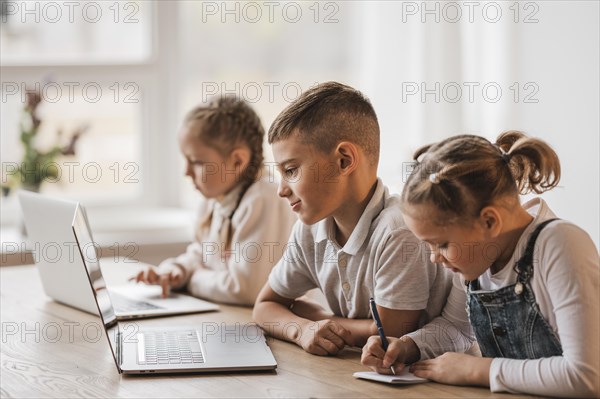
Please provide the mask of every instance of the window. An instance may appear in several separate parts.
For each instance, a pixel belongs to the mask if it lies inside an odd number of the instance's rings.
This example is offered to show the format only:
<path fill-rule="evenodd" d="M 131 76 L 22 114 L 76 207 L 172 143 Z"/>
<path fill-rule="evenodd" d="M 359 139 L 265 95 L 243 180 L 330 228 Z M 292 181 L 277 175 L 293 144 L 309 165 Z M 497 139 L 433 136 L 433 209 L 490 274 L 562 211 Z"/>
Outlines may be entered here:
<path fill-rule="evenodd" d="M 152 2 L 140 1 L 73 1 L 69 2 L 25 1 L 15 1 L 1 0 L 1 29 L 2 65 L 20 65 L 111 64 L 127 64 L 148 62 L 152 54 L 151 26 L 152 18 Z"/>
<path fill-rule="evenodd" d="M 0 6 L 0 63 L 2 71 L 0 92 L 2 184 L 6 184 L 17 167 L 22 166 L 24 148 L 20 142 L 20 124 L 26 99 L 25 90 L 38 90 L 44 97 L 37 114 L 42 122 L 35 141 L 35 148 L 42 153 L 58 144 L 64 147 L 77 129 L 87 127 L 76 144 L 75 155 L 58 156 L 50 165 L 58 171 L 58 177 L 46 180 L 41 189 L 45 193 L 69 197 L 84 201 L 88 205 L 143 203 L 152 189 L 148 183 L 151 174 L 145 167 L 152 156 L 145 155 L 146 150 L 157 146 L 150 136 L 160 129 L 156 114 L 158 86 L 155 41 L 152 30 L 156 13 L 154 2 L 139 1 L 113 2 L 77 1 L 73 2 L 9 1 L 2 0 Z M 15 205 L 14 200 L 3 199 L 2 224 L 11 223 Z"/>

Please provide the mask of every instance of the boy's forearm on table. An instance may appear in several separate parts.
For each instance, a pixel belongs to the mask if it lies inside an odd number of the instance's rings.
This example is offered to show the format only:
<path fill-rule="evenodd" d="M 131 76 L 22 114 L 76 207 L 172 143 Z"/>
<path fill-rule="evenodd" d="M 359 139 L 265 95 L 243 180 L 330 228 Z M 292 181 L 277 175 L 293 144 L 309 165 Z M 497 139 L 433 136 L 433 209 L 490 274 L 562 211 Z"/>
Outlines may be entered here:
<path fill-rule="evenodd" d="M 343 327 L 351 332 L 354 340 L 354 346 L 363 346 L 366 342 L 369 337 L 377 334 L 377 329 L 375 324 L 372 319 L 352 319 L 335 316 L 331 318 L 331 319 Z"/>
<path fill-rule="evenodd" d="M 297 317 L 314 321 L 318 321 L 328 319 L 334 321 L 351 332 L 353 337 L 355 346 L 362 346 L 367 341 L 368 337 L 377 333 L 375 323 L 370 319 L 352 319 L 335 316 L 331 313 L 326 311 L 318 304 L 314 302 L 300 299 L 295 301 L 291 310 Z"/>
<path fill-rule="evenodd" d="M 329 319 L 333 317 L 332 313 L 326 311 L 322 306 L 315 302 L 308 300 L 302 299 L 298 299 L 294 301 L 290 311 L 299 317 L 314 321 Z"/>
<path fill-rule="evenodd" d="M 301 337 L 302 329 L 306 328 L 310 320 L 298 316 L 281 304 L 274 302 L 266 301 L 255 304 L 254 319 L 267 334 L 279 339 L 297 343 Z"/>

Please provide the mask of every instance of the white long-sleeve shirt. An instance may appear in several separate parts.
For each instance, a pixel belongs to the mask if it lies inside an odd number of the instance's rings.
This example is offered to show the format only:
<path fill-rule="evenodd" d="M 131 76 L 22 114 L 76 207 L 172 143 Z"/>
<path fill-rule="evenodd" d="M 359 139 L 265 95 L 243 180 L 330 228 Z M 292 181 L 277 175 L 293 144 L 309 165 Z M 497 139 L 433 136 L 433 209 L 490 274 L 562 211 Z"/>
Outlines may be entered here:
<path fill-rule="evenodd" d="M 239 187 L 220 199 L 203 199 L 198 210 L 199 220 L 195 241 L 190 244 L 184 254 L 161 263 L 161 268 L 165 269 L 177 264 L 182 266 L 185 270 L 184 280 L 180 287 L 187 285 L 188 290 L 192 295 L 205 299 L 225 303 L 244 305 L 253 305 L 272 268 L 281 257 L 296 219 L 288 203 L 277 195 L 277 181 L 265 171 L 261 177 L 247 189 L 229 223 L 229 217 L 237 202 L 239 195 Z M 225 245 L 227 226 L 231 222 L 230 230 L 231 242 L 229 246 Z"/>
<path fill-rule="evenodd" d="M 600 270 L 598 251 L 587 233 L 570 222 L 559 220 L 551 223 L 542 230 L 536 242 L 534 253 L 534 272 L 530 283 L 541 313 L 559 338 L 564 355 L 537 359 L 518 359 L 494 358 L 490 370 L 490 389 L 494 392 L 506 391 L 548 396 L 575 397 L 595 397 L 600 395 Z M 471 333 L 466 310 L 466 287 L 457 274 L 454 286 L 442 315 L 420 330 L 409 334 L 420 349 L 422 359 L 437 357 L 447 351 L 464 351 Z M 493 291 L 516 283 L 517 274 L 513 270 L 513 265 L 524 253 L 528 238 L 538 224 L 556 217 L 543 200 L 536 198 L 522 205 L 535 218 L 520 237 L 515 251 L 507 266 L 494 275 L 488 270 L 479 279 L 481 290 Z"/>

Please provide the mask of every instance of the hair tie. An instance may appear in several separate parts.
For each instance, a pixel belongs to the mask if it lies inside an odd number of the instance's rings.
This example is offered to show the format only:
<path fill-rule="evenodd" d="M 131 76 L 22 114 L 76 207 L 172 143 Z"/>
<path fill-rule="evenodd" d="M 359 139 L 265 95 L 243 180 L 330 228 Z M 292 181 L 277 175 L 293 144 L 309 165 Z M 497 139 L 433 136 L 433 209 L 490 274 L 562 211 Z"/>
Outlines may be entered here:
<path fill-rule="evenodd" d="M 438 173 L 433 173 L 429 175 L 429 179 L 432 184 L 439 184 L 440 182 L 439 176 Z"/>
<path fill-rule="evenodd" d="M 500 150 L 501 156 L 505 163 L 509 164 L 510 163 L 511 155 L 505 151 L 502 147 L 497 144 L 494 145 Z"/>

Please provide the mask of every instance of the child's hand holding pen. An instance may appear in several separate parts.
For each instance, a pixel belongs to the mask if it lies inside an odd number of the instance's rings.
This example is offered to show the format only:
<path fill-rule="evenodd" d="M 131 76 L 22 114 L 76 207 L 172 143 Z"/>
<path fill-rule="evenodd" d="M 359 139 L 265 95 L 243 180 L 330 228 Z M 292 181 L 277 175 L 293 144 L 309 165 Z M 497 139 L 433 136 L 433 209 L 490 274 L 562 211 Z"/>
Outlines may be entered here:
<path fill-rule="evenodd" d="M 385 353 L 388 349 L 388 341 L 386 337 L 384 332 L 382 323 L 378 312 L 376 304 L 373 298 L 370 298 L 370 304 L 371 312 L 377 328 L 379 334 L 381 347 Z M 392 368 L 390 362 L 390 369 L 391 373 L 395 375 L 396 373 L 393 367 Z"/>
<path fill-rule="evenodd" d="M 405 337 L 398 338 L 390 337 L 387 338 L 388 344 L 387 350 L 383 350 L 380 336 L 371 336 L 363 348 L 361 359 L 362 364 L 381 374 L 398 374 L 404 369 L 407 364 L 412 364 L 420 359 L 420 353 L 418 348 L 412 339 Z"/>
<path fill-rule="evenodd" d="M 420 357 L 420 353 L 418 348 L 412 339 L 405 337 L 400 338 L 386 337 L 383 328 L 375 302 L 371 297 L 370 302 L 371 311 L 377 327 L 379 335 L 370 337 L 363 349 L 361 360 L 362 364 L 368 366 L 380 374 L 398 374 L 405 366 L 405 364 L 417 361 Z"/>

